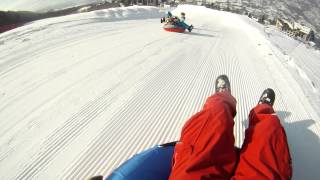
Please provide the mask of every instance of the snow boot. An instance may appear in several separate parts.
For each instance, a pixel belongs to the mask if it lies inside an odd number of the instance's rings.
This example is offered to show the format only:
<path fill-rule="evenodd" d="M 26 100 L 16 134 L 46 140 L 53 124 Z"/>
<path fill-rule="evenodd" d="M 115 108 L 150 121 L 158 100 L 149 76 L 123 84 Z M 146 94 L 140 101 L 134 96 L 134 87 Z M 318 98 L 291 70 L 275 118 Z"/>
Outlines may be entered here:
<path fill-rule="evenodd" d="M 258 104 L 268 104 L 272 106 L 273 106 L 275 99 L 275 93 L 273 89 L 269 88 L 268 88 L 266 89 L 265 89 L 261 95 L 260 99 L 259 100 Z"/>
<path fill-rule="evenodd" d="M 160 19 L 160 22 L 163 23 L 165 22 L 165 17 L 164 17 Z"/>
<path fill-rule="evenodd" d="M 215 90 L 216 94 L 218 92 L 222 92 L 227 91 L 231 93 L 230 81 L 229 80 L 227 76 L 225 75 L 221 75 L 217 77 L 215 84 Z"/>
<path fill-rule="evenodd" d="M 191 25 L 187 28 L 189 32 L 191 32 L 193 28 L 193 25 Z"/>
<path fill-rule="evenodd" d="M 97 176 L 95 176 L 88 179 L 89 180 L 103 180 L 103 176 L 99 175 Z"/>

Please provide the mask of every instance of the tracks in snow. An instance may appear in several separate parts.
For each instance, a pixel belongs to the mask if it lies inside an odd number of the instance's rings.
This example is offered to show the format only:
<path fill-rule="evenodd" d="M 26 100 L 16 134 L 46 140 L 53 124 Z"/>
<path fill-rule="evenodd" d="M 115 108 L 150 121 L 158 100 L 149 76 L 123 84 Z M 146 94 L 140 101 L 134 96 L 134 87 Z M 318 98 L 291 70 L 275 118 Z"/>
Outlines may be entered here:
<path fill-rule="evenodd" d="M 309 118 L 307 110 L 298 105 L 300 101 L 293 90 L 287 87 L 292 79 L 283 72 L 283 67 L 278 65 L 276 57 L 269 57 L 269 50 L 264 49 L 240 30 L 225 27 L 224 19 L 216 18 L 214 26 L 207 21 L 197 20 L 197 28 L 194 33 L 177 34 L 154 30 L 159 28 L 158 20 L 136 21 L 133 27 L 130 21 L 112 25 L 120 28 L 112 34 L 91 28 L 87 37 L 78 41 L 77 47 L 89 48 L 89 53 L 85 56 L 79 51 L 81 59 L 72 59 L 67 52 L 74 49 L 73 43 L 54 48 L 62 53 L 58 57 L 68 56 L 68 62 L 53 64 L 56 69 L 50 72 L 52 76 L 43 76 L 24 86 L 18 91 L 14 91 L 2 106 L 2 111 L 17 104 L 20 98 L 22 106 L 25 97 L 36 98 L 35 92 L 42 92 L 57 84 L 57 87 L 49 100 L 47 95 L 35 106 L 25 109 L 21 115 L 12 116 L 12 122 L 1 121 L 7 130 L 17 127 L 15 131 L 0 131 L 3 135 L 17 143 L 1 150 L 1 167 L 13 157 L 15 152 L 23 155 L 25 161 L 13 165 L 16 171 L 1 176 L 6 179 L 81 179 L 98 174 L 106 175 L 134 154 L 157 144 L 177 140 L 183 125 L 189 117 L 201 109 L 207 97 L 214 93 L 214 81 L 219 74 L 226 74 L 231 78 L 232 92 L 238 101 L 234 130 L 236 139 L 236 145 L 240 146 L 244 137 L 244 131 L 247 124 L 247 116 L 251 108 L 257 103 L 257 99 L 264 88 L 273 87 L 278 95 L 275 106 L 288 132 L 289 141 L 293 138 L 302 138 L 294 134 L 295 130 L 313 141 L 309 142 L 290 143 L 295 158 L 304 161 L 309 160 L 314 166 L 318 160 L 309 158 L 303 159 L 300 150 L 307 150 L 302 145 L 312 149 L 317 149 L 314 137 L 298 124 Z M 52 63 L 43 57 L 53 52 L 49 50 L 36 55 L 41 59 L 27 61 L 23 64 L 4 71 L 1 75 L 8 83 L 8 88 L 17 87 L 23 81 L 23 77 L 11 82 L 9 77 L 13 76 L 18 77 L 15 72 L 31 65 L 38 66 L 41 61 Z M 43 141 L 37 139 L 29 151 L 22 148 L 29 143 L 17 141 L 25 134 L 32 137 L 30 131 L 35 127 L 44 128 L 46 123 L 52 125 L 47 133 L 39 134 Z M 304 164 L 295 164 L 296 171 L 303 175 L 296 177 L 307 177 L 301 170 Z M 63 112 L 64 109 L 73 110 L 68 113 L 56 116 L 55 112 Z M 70 96 L 81 99 L 72 105 Z M 100 44 L 98 51 L 88 46 Z M 34 113 L 38 111 L 42 114 L 37 118 Z M 313 127 L 315 132 L 319 135 L 319 129 Z M 315 173 L 311 166 L 308 173 Z M 61 83 L 65 79 L 69 79 L 66 84 Z M 56 117 L 56 122 L 48 122 Z M 36 77 L 36 73 L 27 78 Z M 30 118 L 22 118 L 28 114 Z M 71 108 L 62 106 L 76 106 Z M 94 33 L 102 33 L 101 36 Z"/>

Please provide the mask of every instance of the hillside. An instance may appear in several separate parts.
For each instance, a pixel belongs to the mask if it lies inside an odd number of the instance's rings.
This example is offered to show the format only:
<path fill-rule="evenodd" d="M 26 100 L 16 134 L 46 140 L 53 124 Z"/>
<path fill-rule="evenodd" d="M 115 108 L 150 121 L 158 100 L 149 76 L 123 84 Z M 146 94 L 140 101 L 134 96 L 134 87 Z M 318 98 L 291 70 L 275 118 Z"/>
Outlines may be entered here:
<path fill-rule="evenodd" d="M 271 14 L 275 16 L 279 16 L 283 18 L 287 18 L 291 20 L 293 20 L 297 22 L 300 22 L 310 27 L 315 30 L 318 34 L 319 36 L 320 30 L 320 6 L 319 1 L 315 0 L 293 0 L 295 1 L 289 0 L 249 0 L 245 2 L 248 2 L 257 6 L 257 9 L 260 9 L 269 14 Z"/>
<path fill-rule="evenodd" d="M 0 11 L 0 33 L 23 25 L 26 23 L 33 21 L 47 18 L 63 16 L 73 14 L 84 12 L 95 11 L 93 10 L 105 9 L 113 7 L 119 7 L 119 3 L 114 3 L 105 2 L 101 3 L 95 3 L 83 5 L 78 5 L 73 7 L 61 9 L 59 10 L 54 10 L 43 12 L 20 11 Z"/>

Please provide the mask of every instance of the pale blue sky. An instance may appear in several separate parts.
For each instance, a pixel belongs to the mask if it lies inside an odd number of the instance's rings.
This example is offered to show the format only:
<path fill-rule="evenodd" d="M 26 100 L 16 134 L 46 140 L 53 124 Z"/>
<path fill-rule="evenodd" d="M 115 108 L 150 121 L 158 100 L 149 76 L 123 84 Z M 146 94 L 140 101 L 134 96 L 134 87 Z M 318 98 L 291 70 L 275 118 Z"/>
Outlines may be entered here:
<path fill-rule="evenodd" d="M 91 2 L 100 2 L 105 0 L 0 0 L 0 10 L 19 10 L 38 11 L 43 11 L 51 9 L 59 9 L 72 6 L 79 5 Z"/>

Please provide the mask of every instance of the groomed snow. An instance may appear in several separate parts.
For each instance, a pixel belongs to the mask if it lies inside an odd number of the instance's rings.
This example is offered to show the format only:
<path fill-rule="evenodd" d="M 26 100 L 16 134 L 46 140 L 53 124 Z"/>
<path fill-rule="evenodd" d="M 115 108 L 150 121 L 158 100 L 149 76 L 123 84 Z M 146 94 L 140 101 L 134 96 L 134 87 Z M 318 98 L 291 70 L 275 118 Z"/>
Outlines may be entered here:
<path fill-rule="evenodd" d="M 133 155 L 155 145 L 177 140 L 184 122 L 193 114 L 200 110 L 207 97 L 214 93 L 214 79 L 221 74 L 227 74 L 231 80 L 232 92 L 238 101 L 234 130 L 237 147 L 242 145 L 249 110 L 256 105 L 261 92 L 268 87 L 274 88 L 277 96 L 274 106 L 286 130 L 293 161 L 294 179 L 314 179 L 320 176 L 320 158 L 317 154 L 320 148 L 320 130 L 319 117 L 316 111 L 320 106 L 310 100 L 318 98 L 319 72 L 318 52 L 312 51 L 312 55 L 301 58 L 295 58 L 305 53 L 303 44 L 297 52 L 284 53 L 283 48 L 294 46 L 295 41 L 283 43 L 271 38 L 275 33 L 263 31 L 250 19 L 234 14 L 207 9 L 203 7 L 184 5 L 172 11 L 177 15 L 182 11 L 186 13 L 188 23 L 192 23 L 196 28 L 190 33 L 168 33 L 161 28 L 160 18 L 164 13 L 153 7 L 132 7 L 104 10 L 38 21 L 0 35 L 0 179 L 82 179 L 99 174 L 108 175 L 111 171 Z M 301 85 L 301 79 L 310 79 L 315 85 L 313 89 L 308 86 Z M 298 67 L 305 72 L 306 77 L 296 75 L 292 68 Z M 306 57 L 309 61 L 303 61 L 304 66 L 299 65 Z M 294 58 L 294 63 L 285 63 Z M 311 89 L 312 94 L 308 94 L 306 89 Z"/>

